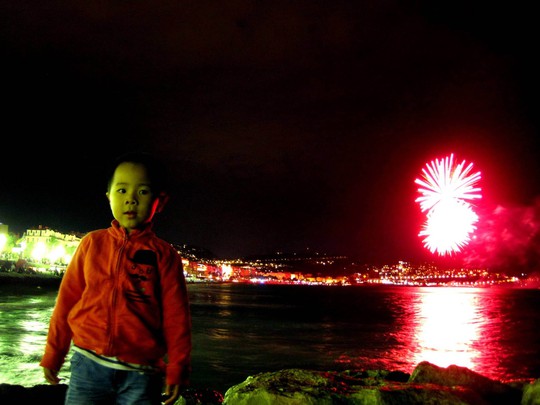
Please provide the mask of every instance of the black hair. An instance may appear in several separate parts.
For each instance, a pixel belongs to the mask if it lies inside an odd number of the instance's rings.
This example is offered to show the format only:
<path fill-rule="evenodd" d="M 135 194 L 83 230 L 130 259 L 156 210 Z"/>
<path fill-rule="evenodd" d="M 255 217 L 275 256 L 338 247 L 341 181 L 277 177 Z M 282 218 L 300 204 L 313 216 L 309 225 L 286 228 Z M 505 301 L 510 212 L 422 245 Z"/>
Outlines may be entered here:
<path fill-rule="evenodd" d="M 114 161 L 108 173 L 107 187 L 107 191 L 110 191 L 110 189 L 116 169 L 120 164 L 127 162 L 141 164 L 146 168 L 151 184 L 151 186 L 155 193 L 167 193 L 169 182 L 168 174 L 165 166 L 156 158 L 152 155 L 146 152 L 127 152 L 117 157 Z"/>

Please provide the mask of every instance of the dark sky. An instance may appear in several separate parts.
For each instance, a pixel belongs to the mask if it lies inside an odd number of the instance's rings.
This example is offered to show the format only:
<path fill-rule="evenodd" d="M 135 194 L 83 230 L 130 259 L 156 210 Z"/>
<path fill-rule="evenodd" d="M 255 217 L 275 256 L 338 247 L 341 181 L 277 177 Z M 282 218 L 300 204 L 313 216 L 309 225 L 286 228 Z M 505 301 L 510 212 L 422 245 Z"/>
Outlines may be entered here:
<path fill-rule="evenodd" d="M 104 168 L 112 159 L 126 150 L 146 150 L 163 157 L 174 173 L 173 197 L 165 212 L 156 219 L 156 231 L 168 241 L 201 246 L 224 258 L 306 250 L 349 255 L 367 262 L 432 259 L 417 235 L 422 222 L 414 180 L 428 161 L 454 153 L 458 160 L 471 161 L 482 174 L 483 208 L 488 214 L 501 207 L 521 210 L 533 206 L 540 192 L 537 97 L 540 89 L 536 15 L 531 4 L 453 1 L 235 1 L 71 1 L 0 0 L 0 41 L 2 52 L 2 175 L 0 191 L 0 220 L 16 232 L 41 224 L 60 231 L 87 231 L 108 226 L 112 218 L 105 197 Z"/>

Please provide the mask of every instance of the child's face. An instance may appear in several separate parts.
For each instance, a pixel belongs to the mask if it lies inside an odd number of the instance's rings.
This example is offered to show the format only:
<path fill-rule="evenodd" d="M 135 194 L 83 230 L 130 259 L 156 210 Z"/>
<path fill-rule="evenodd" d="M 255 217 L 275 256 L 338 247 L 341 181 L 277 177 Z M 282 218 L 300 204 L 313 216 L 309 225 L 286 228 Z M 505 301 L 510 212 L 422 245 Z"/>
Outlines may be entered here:
<path fill-rule="evenodd" d="M 144 165 L 130 162 L 123 162 L 115 170 L 110 189 L 106 194 L 109 201 L 113 216 L 128 232 L 141 227 L 151 221 L 154 215 L 160 207 L 160 198 L 152 190 L 147 171 Z"/>

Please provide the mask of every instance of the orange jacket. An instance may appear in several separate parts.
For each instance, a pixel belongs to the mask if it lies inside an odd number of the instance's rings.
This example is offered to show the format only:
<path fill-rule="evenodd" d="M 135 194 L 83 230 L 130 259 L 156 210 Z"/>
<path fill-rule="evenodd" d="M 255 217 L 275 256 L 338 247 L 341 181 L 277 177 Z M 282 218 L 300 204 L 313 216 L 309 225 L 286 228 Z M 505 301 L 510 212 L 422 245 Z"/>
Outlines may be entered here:
<path fill-rule="evenodd" d="M 191 350 L 191 320 L 186 285 L 180 255 L 170 244 L 157 237 L 150 227 L 127 234 L 114 219 L 110 228 L 89 232 L 81 241 L 63 277 L 50 323 L 45 353 L 40 363 L 43 367 L 59 370 L 64 362 L 72 340 L 75 345 L 92 350 L 101 355 L 118 358 L 124 362 L 165 367 L 167 384 L 188 384 Z"/>

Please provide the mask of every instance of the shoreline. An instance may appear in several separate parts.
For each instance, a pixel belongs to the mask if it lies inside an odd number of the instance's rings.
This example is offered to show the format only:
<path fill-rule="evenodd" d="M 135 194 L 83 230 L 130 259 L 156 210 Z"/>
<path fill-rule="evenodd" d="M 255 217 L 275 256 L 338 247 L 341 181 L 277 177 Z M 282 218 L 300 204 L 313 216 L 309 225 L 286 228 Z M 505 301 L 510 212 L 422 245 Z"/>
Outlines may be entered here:
<path fill-rule="evenodd" d="M 45 287 L 59 287 L 63 276 L 50 273 L 36 273 L 4 271 L 0 271 L 0 285 L 19 285 Z M 391 285 L 408 288 L 413 287 L 447 287 L 470 288 L 513 288 L 540 289 L 539 284 L 531 285 L 492 285 L 488 286 L 456 285 L 412 285 L 390 284 L 359 284 L 353 286 L 368 287 L 374 287 Z M 265 283 L 236 282 L 226 281 L 217 281 L 207 280 L 203 281 L 186 279 L 186 284 L 247 284 L 256 285 L 260 284 L 273 285 L 290 285 L 317 286 L 323 284 L 306 284 L 284 283 L 275 282 Z M 330 287 L 350 287 L 350 285 L 324 285 Z"/>
<path fill-rule="evenodd" d="M 222 391 L 206 388 L 198 388 L 191 386 L 182 389 L 180 403 L 191 405 L 202 404 L 213 405 L 259 403 L 289 403 L 294 398 L 294 403 L 327 403 L 376 404 L 399 403 L 404 405 L 426 403 L 443 402 L 448 404 L 529 405 L 540 403 L 540 379 L 522 379 L 505 382 L 488 378 L 465 367 L 456 366 L 440 367 L 426 361 L 418 363 L 412 373 L 380 369 L 374 370 L 348 370 L 339 372 L 335 371 L 294 368 L 284 369 L 247 376 L 245 380 Z M 41 384 L 31 387 L 25 387 L 18 385 L 0 384 L 0 402 L 5 403 L 41 403 L 45 398 L 49 404 L 62 405 L 68 385 L 63 383 L 56 385 Z"/>
<path fill-rule="evenodd" d="M 33 286 L 46 286 L 57 287 L 61 284 L 62 277 L 57 276 L 52 274 L 32 274 L 28 273 L 6 272 L 0 272 L 0 285 L 7 284 L 11 285 L 15 284 Z"/>

